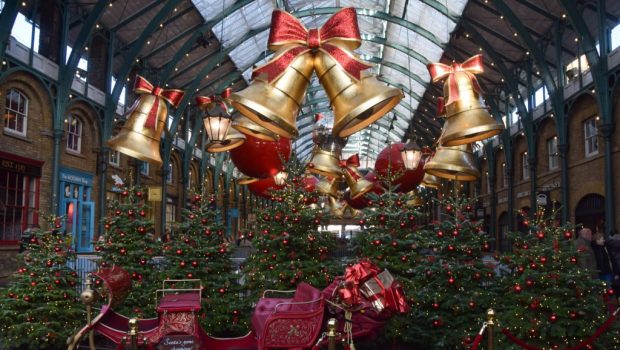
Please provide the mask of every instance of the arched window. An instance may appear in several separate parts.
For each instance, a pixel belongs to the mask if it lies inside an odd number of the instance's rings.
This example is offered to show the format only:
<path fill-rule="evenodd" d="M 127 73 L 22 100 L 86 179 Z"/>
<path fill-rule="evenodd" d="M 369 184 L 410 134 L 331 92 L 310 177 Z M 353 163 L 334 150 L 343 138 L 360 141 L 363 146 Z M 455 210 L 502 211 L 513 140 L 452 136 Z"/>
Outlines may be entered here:
<path fill-rule="evenodd" d="M 6 94 L 6 98 L 4 120 L 4 129 L 12 133 L 18 134 L 22 136 L 26 136 L 27 130 L 28 99 L 23 93 L 15 89 L 10 89 Z"/>
<path fill-rule="evenodd" d="M 67 126 L 66 130 L 67 134 L 67 141 L 66 148 L 67 150 L 76 153 L 81 153 L 82 129 L 82 122 L 74 114 L 70 114 L 66 121 Z"/>

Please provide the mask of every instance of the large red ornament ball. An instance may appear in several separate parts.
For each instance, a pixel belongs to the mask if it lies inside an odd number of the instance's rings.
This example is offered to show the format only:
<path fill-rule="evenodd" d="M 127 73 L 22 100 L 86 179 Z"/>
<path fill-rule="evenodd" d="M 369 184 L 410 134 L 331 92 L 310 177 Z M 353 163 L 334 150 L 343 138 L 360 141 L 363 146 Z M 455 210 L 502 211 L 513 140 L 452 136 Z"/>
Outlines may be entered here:
<path fill-rule="evenodd" d="M 319 181 L 317 177 L 310 175 L 306 176 L 302 179 L 302 181 L 303 189 L 307 192 L 314 192 L 317 184 L 319 183 Z"/>
<path fill-rule="evenodd" d="M 401 151 L 404 147 L 404 143 L 395 143 L 384 149 L 379 154 L 375 163 L 375 172 L 381 177 L 386 179 L 389 175 L 394 176 L 397 174 L 402 174 L 392 182 L 394 186 L 399 185 L 396 189 L 397 192 L 408 192 L 416 188 L 421 182 L 424 176 L 424 159 L 421 159 L 418 167 L 414 170 L 407 170 L 402 159 Z"/>
<path fill-rule="evenodd" d="M 368 199 L 366 195 L 361 196 L 354 199 L 350 199 L 350 193 L 347 189 L 347 191 L 344 195 L 344 197 L 350 207 L 360 210 L 372 204 L 370 200 Z M 385 190 L 376 176 L 373 172 L 368 172 L 363 178 L 373 183 L 373 187 L 370 192 L 380 195 L 384 193 Z"/>
<path fill-rule="evenodd" d="M 284 185 L 279 186 L 275 184 L 275 181 L 273 177 L 268 177 L 254 182 L 247 185 L 249 190 L 255 195 L 259 196 L 264 198 L 271 199 L 270 191 L 276 190 L 280 190 L 284 188 Z"/>
<path fill-rule="evenodd" d="M 246 141 L 240 146 L 229 151 L 231 159 L 237 168 L 244 174 L 250 177 L 259 178 L 263 178 L 272 177 L 282 170 L 283 165 L 282 161 L 288 161 L 291 153 L 291 140 L 282 137 L 275 141 L 262 140 L 250 135 L 246 135 Z"/>

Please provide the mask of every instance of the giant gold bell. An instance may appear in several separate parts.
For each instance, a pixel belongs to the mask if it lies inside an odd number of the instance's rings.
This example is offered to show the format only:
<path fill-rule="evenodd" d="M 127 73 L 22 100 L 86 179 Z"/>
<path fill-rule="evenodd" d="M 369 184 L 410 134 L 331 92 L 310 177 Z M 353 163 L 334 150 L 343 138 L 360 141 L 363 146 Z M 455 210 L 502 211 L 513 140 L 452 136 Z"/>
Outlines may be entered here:
<path fill-rule="evenodd" d="M 319 193 L 327 195 L 336 198 L 340 197 L 339 189 L 341 180 L 339 176 L 331 179 L 327 178 L 320 181 L 316 186 L 316 188 Z"/>
<path fill-rule="evenodd" d="M 255 79 L 247 88 L 240 92 L 232 94 L 231 99 L 232 104 L 237 110 L 248 118 L 276 134 L 288 138 L 296 137 L 298 133 L 296 126 L 296 118 L 303 102 L 313 69 L 313 56 L 310 51 L 296 58 L 277 79 L 270 83 L 260 76 Z M 286 46 L 274 54 L 275 57 L 287 50 Z"/>
<path fill-rule="evenodd" d="M 360 80 L 358 81 L 348 75 L 346 71 L 329 55 L 320 50 L 315 57 L 315 69 L 320 82 L 325 90 L 334 112 L 334 135 L 341 137 L 346 137 L 368 126 L 380 118 L 397 105 L 404 96 L 403 92 L 399 89 L 387 86 L 377 80 L 375 76 L 363 72 Z"/>
<path fill-rule="evenodd" d="M 423 200 L 419 196 L 416 190 L 410 191 L 411 199 L 406 202 L 407 205 L 411 207 L 417 207 L 422 206 L 425 204 Z"/>
<path fill-rule="evenodd" d="M 369 181 L 363 178 L 359 172 L 355 167 L 350 166 L 343 170 L 343 171 L 346 182 L 350 189 L 350 198 L 355 199 L 359 197 L 372 190 L 374 185 Z"/>
<path fill-rule="evenodd" d="M 439 178 L 435 176 L 428 173 L 425 173 L 421 183 L 422 186 L 429 188 L 439 189 L 441 187 L 441 183 Z"/>
<path fill-rule="evenodd" d="M 471 146 L 467 145 L 459 145 L 461 146 L 443 147 L 438 147 L 436 152 L 432 159 L 424 165 L 424 170 L 429 174 L 442 178 L 463 181 L 474 181 L 481 175 L 476 167 L 474 157 L 471 151 Z"/>
<path fill-rule="evenodd" d="M 473 88 L 470 77 L 464 72 L 457 71 L 453 73 L 458 86 L 459 98 L 454 102 L 444 107 L 446 120 L 443 127 L 443 133 L 440 143 L 445 146 L 454 146 L 466 144 L 489 138 L 500 133 L 504 128 L 503 124 L 493 118 L 483 104 L 481 97 Z M 447 99 L 449 92 L 448 81 L 444 85 L 444 95 Z"/>
<path fill-rule="evenodd" d="M 223 142 L 211 143 L 207 144 L 207 151 L 214 153 L 224 152 L 233 149 L 242 145 L 245 141 L 245 135 L 236 130 L 230 127 Z"/>
<path fill-rule="evenodd" d="M 160 138 L 165 126 L 166 119 L 168 114 L 166 104 L 161 98 L 154 95 L 146 94 L 142 94 L 135 102 L 126 114 L 127 120 L 117 135 L 108 140 L 106 144 L 111 148 L 134 158 L 161 166 L 162 162 L 160 154 Z M 156 127 L 153 129 L 144 127 L 146 121 L 153 107 L 157 104 L 157 110 L 155 111 L 157 118 Z"/>
<path fill-rule="evenodd" d="M 307 171 L 325 176 L 334 177 L 338 177 L 342 174 L 340 166 L 339 167 L 340 153 L 336 150 L 324 150 L 317 146 L 315 146 L 312 157 L 308 165 Z"/>
<path fill-rule="evenodd" d="M 279 136 L 260 125 L 256 123 L 244 116 L 240 115 L 236 115 L 233 119 L 232 128 L 233 128 L 245 134 L 250 135 L 262 140 L 269 141 L 276 141 Z"/>
<path fill-rule="evenodd" d="M 330 196 L 329 198 L 329 202 L 328 206 L 329 212 L 334 218 L 342 218 L 346 209 L 346 205 L 342 203 L 335 198 Z"/>

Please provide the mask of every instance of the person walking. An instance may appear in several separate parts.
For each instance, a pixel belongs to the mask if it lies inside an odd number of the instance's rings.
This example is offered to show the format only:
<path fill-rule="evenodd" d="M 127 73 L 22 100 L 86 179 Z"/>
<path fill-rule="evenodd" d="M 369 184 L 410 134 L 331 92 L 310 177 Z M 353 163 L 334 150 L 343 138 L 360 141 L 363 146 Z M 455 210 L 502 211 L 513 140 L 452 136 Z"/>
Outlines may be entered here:
<path fill-rule="evenodd" d="M 612 288 L 614 289 L 614 293 L 616 297 L 620 297 L 620 234 L 616 231 L 614 231 L 612 236 L 607 240 L 606 244 L 608 249 L 609 255 L 612 261 L 617 269 L 614 274 L 612 282 Z"/>
<path fill-rule="evenodd" d="M 614 276 L 618 276 L 618 269 L 615 263 L 610 257 L 606 242 L 603 233 L 598 232 L 593 235 L 592 240 L 592 248 L 594 255 L 598 272 L 598 278 L 606 282 L 608 286 L 611 286 Z"/>
<path fill-rule="evenodd" d="M 575 246 L 577 254 L 577 260 L 580 267 L 587 269 L 589 273 L 592 278 L 598 278 L 598 271 L 594 254 L 591 243 L 592 243 L 592 233 L 591 229 L 587 228 L 582 228 L 579 232 L 576 240 L 575 241 Z"/>

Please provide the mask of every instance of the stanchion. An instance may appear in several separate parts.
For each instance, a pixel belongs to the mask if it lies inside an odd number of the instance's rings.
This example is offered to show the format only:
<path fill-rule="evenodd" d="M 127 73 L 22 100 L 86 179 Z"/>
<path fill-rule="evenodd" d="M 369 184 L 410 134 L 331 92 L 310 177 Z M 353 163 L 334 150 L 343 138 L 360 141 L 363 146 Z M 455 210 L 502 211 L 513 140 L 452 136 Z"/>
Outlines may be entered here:
<path fill-rule="evenodd" d="M 328 350 L 336 350 L 336 343 L 337 337 L 340 335 L 336 332 L 337 326 L 337 320 L 334 318 L 330 318 L 327 323 L 327 330 L 328 330 L 327 334 L 328 340 Z"/>
<path fill-rule="evenodd" d="M 487 331 L 488 337 L 488 350 L 493 350 L 494 348 L 494 342 L 493 338 L 494 334 L 495 318 L 495 313 L 493 309 L 489 308 L 487 311 L 487 323 L 488 333 Z"/>
<path fill-rule="evenodd" d="M 81 301 L 86 305 L 86 310 L 87 324 L 90 326 L 92 322 L 92 305 L 95 300 L 95 294 L 91 287 L 92 285 L 92 278 L 90 272 L 86 278 L 85 284 L 85 288 L 80 296 Z M 90 350 L 96 350 L 94 338 L 94 331 L 90 330 L 88 333 L 88 337 Z"/>
<path fill-rule="evenodd" d="M 136 318 L 131 318 L 129 321 L 129 331 L 128 333 L 130 340 L 131 347 L 129 348 L 132 350 L 138 350 L 138 323 Z"/>

